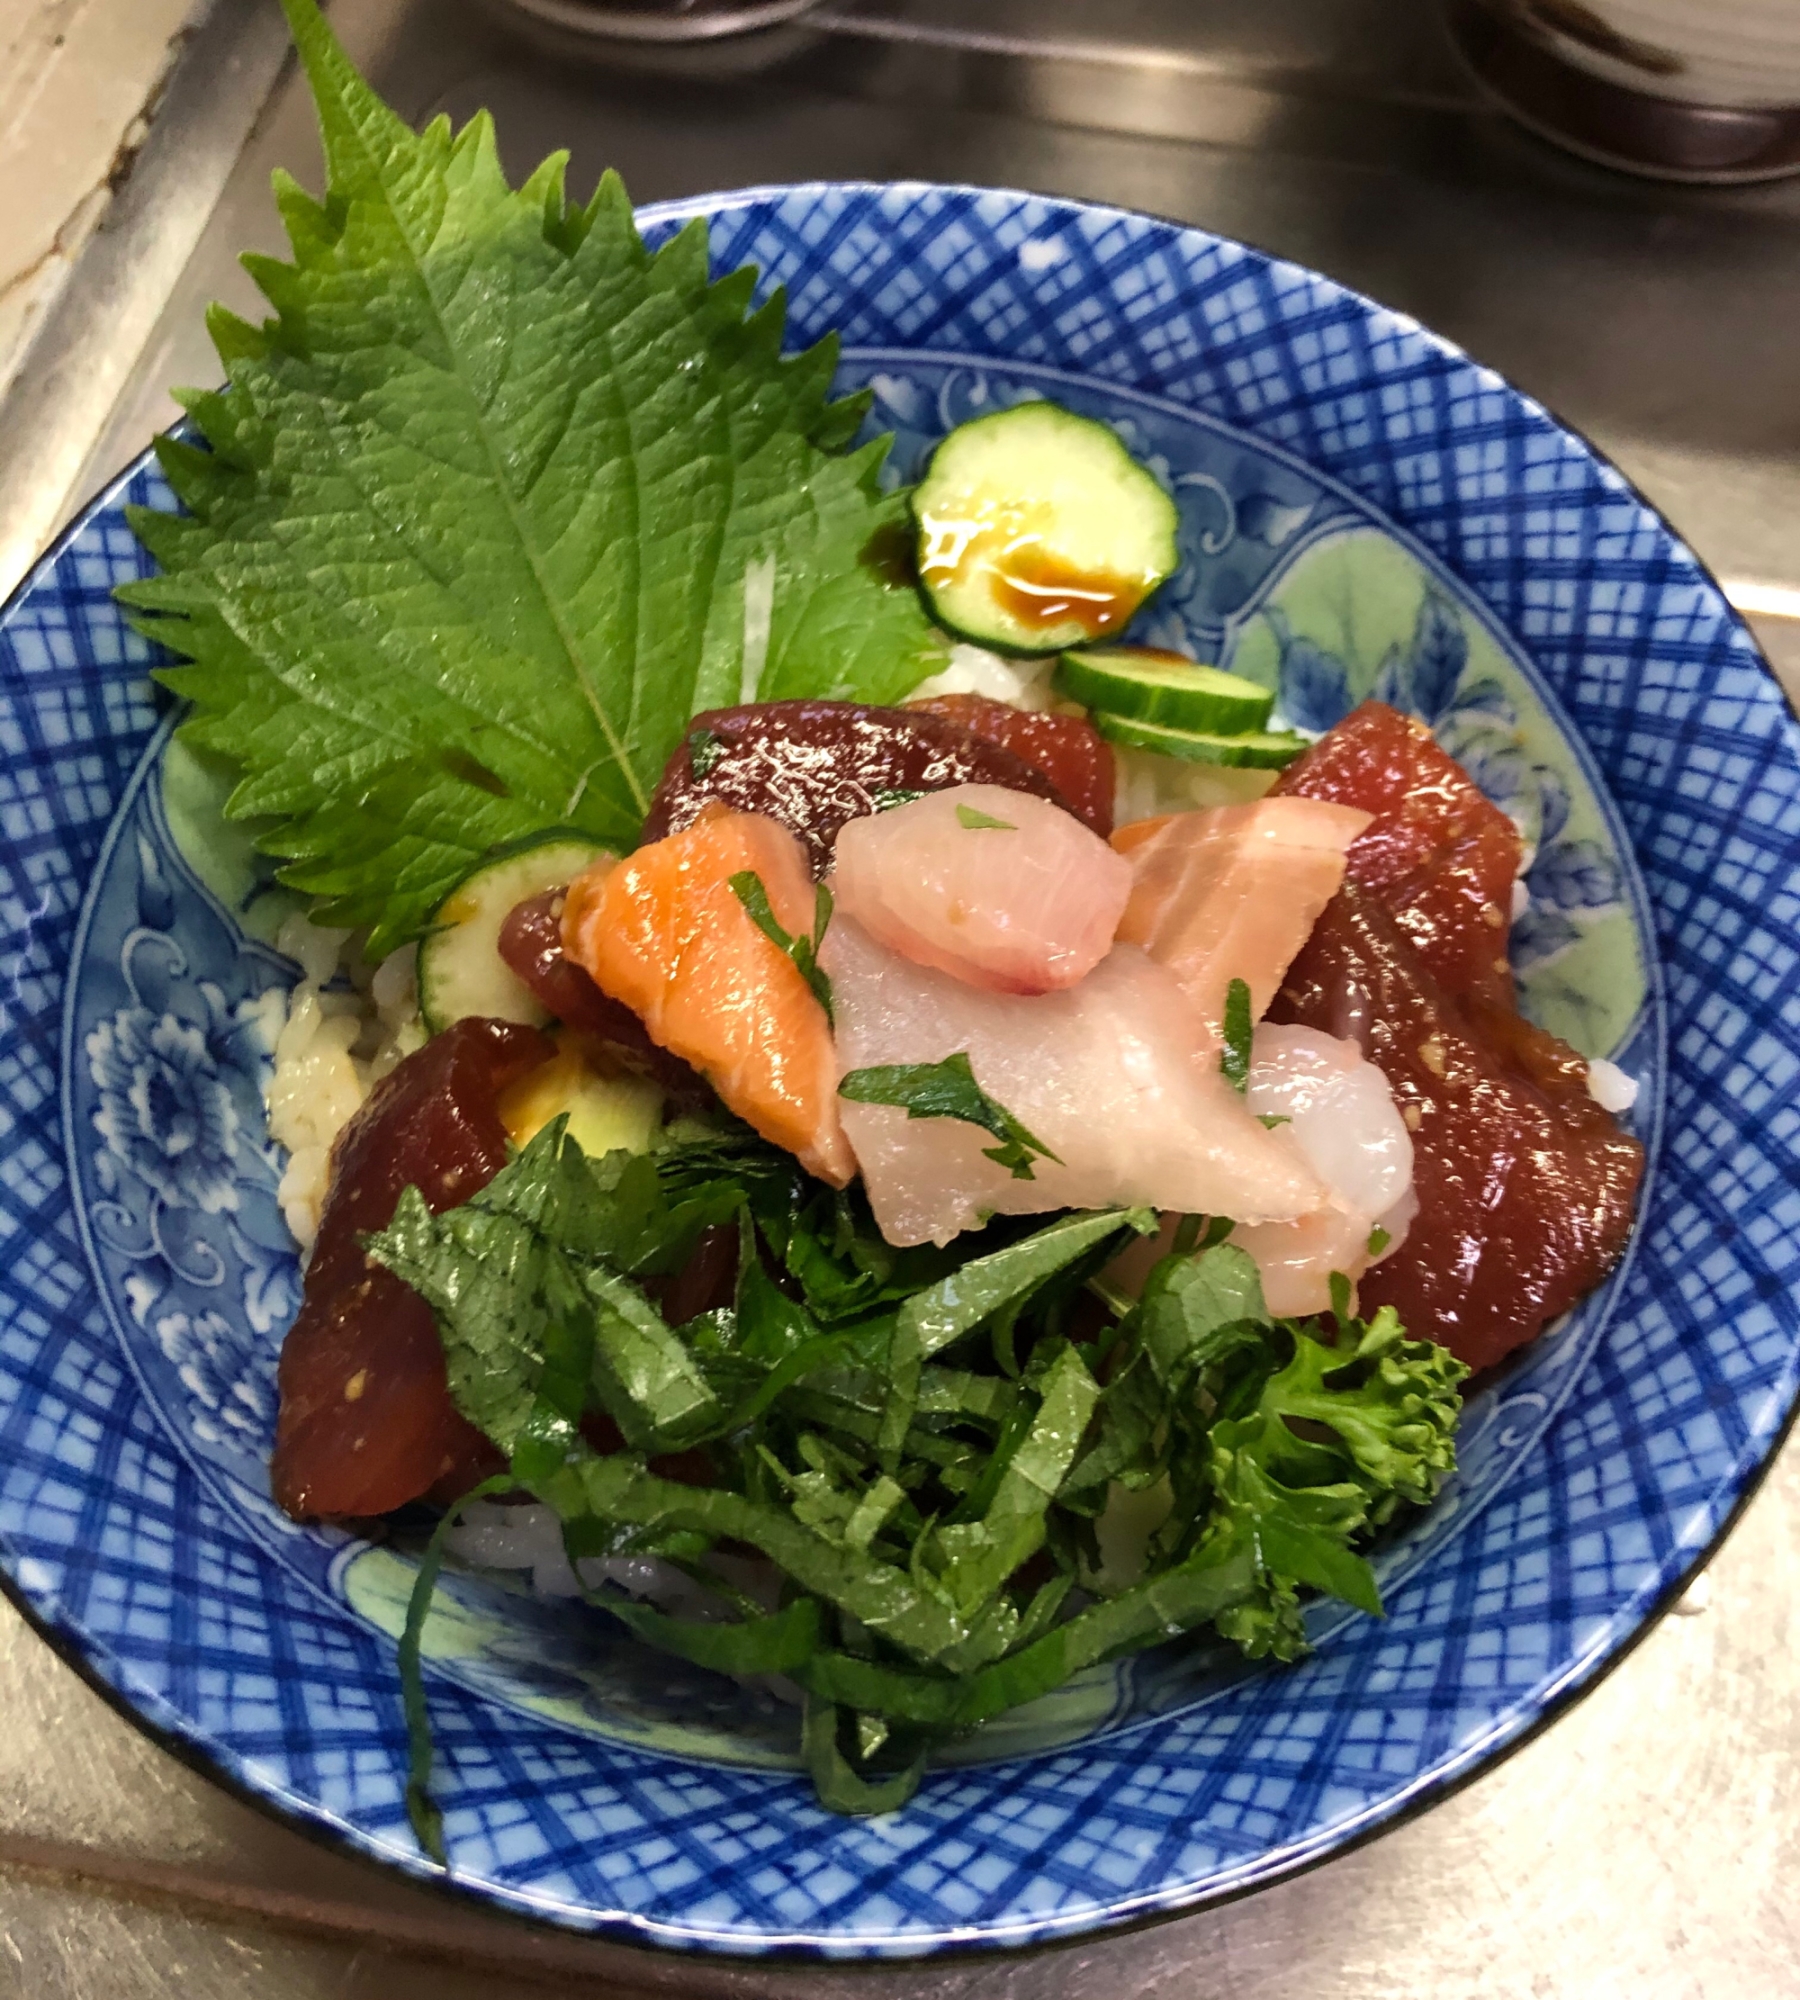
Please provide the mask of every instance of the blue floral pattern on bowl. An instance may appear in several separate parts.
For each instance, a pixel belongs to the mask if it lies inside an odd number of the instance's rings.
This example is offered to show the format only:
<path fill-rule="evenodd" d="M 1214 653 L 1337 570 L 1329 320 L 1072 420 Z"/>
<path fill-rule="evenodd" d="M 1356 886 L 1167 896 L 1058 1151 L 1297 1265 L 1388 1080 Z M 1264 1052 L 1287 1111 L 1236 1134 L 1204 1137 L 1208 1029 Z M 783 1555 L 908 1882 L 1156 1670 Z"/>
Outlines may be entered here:
<path fill-rule="evenodd" d="M 293 968 L 239 933 L 188 874 L 155 807 L 155 786 L 140 784 L 117 824 L 96 878 L 109 892 L 92 898 L 75 946 L 83 1006 L 71 1014 L 65 1073 L 81 1225 L 134 1361 L 157 1384 L 157 1401 L 201 1458 L 264 1488 L 276 1408 L 275 1365 L 280 1340 L 300 1301 L 295 1248 L 275 1199 L 282 1157 L 268 1134 L 264 1096 Z M 163 731 L 149 757 L 153 765 L 167 737 Z"/>
<path fill-rule="evenodd" d="M 1535 844 L 1520 965 L 1532 1009 L 1646 1081 L 1637 1118 L 1658 1160 L 1633 1261 L 1470 1407 L 1458 1479 L 1427 1519 L 1382 1555 L 1387 1621 L 1321 1610 L 1314 1658 L 1288 1673 L 1227 1668 L 1203 1647 L 1168 1649 L 1074 1689 L 1064 1708 L 932 1775 L 903 1815 L 868 1824 L 823 1815 L 786 1762 L 789 1722 L 728 1689 L 646 1672 L 597 1619 L 543 1607 L 482 1579 L 456 1579 L 434 1628 L 432 1689 L 454 1879 L 471 1894 L 568 1925 L 700 1951 L 879 1956 L 1042 1941 L 1232 1893 L 1311 1862 L 1473 1770 L 1597 1675 L 1689 1569 L 1754 1480 L 1795 1398 L 1800 1221 L 1793 1153 L 1800 1033 L 1784 1006 L 1800 968 L 1800 754 L 1783 705 L 1717 590 L 1620 480 L 1525 399 L 1403 319 L 1237 245 L 1113 211 L 982 191 L 824 187 L 746 195 L 714 206 L 714 255 L 789 286 L 798 340 L 841 327 L 845 379 L 874 385 L 904 474 L 946 425 L 998 398 L 1051 393 L 1112 420 L 1179 497 L 1187 568 L 1142 629 L 1265 678 L 1296 723 L 1379 689 L 1431 723 Z M 34 1614 L 132 1709 L 301 1821 L 414 1874 L 431 1874 L 406 1830 L 392 1632 L 407 1551 L 288 1524 L 267 1500 L 268 1369 L 295 1282 L 258 1103 L 276 997 L 294 973 L 264 943 L 259 884 L 210 851 L 174 793 L 137 642 L 108 593 L 144 566 L 120 510 L 155 489 L 142 467 L 67 540 L 0 622 L 0 895 L 9 1005 L 0 1034 L 0 1566 Z"/>

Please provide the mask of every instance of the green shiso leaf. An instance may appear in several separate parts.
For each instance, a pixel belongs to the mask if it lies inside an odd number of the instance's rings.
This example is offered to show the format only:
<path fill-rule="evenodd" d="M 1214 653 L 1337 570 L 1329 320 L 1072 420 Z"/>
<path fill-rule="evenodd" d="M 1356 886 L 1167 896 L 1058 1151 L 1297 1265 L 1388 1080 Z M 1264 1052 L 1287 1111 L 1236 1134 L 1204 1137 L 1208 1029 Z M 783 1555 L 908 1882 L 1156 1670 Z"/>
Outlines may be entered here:
<path fill-rule="evenodd" d="M 283 0 L 318 107 L 328 174 L 323 203 L 277 179 L 294 261 L 246 260 L 274 313 L 258 326 L 215 307 L 210 322 L 228 386 L 183 398 L 206 447 L 165 436 L 157 453 L 186 513 L 133 510 L 133 525 L 164 573 L 121 592 L 140 629 L 186 661 L 158 676 L 194 706 L 186 737 L 241 768 L 229 813 L 260 820 L 258 841 L 329 922 L 375 925 L 375 952 L 419 933 L 440 899 L 491 846 L 563 824 L 614 846 L 633 841 L 660 770 L 696 711 L 742 699 L 805 695 L 893 701 L 936 667 L 939 648 L 916 596 L 861 559 L 873 538 L 903 520 L 905 498 L 878 490 L 885 440 L 844 453 L 864 404 L 829 401 L 835 340 L 783 359 L 781 296 L 750 313 L 752 271 L 710 281 L 704 225 L 695 222 L 653 256 L 640 241 L 622 185 L 609 174 L 585 207 L 564 198 L 561 155 L 509 190 L 485 112 L 455 134 L 442 118 L 417 135 L 373 95 L 308 0 Z M 746 594 L 770 604 L 766 642 L 746 661 Z"/>
<path fill-rule="evenodd" d="M 831 1022 L 833 1016 L 830 980 L 818 963 L 817 955 L 830 922 L 833 908 L 833 894 L 823 881 L 815 889 L 814 926 L 810 936 L 789 934 L 774 915 L 764 882 L 754 870 L 743 870 L 730 876 L 728 885 L 756 927 L 792 961 Z"/>
<path fill-rule="evenodd" d="M 551 1471 L 574 1441 L 581 1403 L 557 1399 L 572 1374 L 582 1394 L 591 1385 L 630 1445 L 643 1450 L 676 1450 L 716 1428 L 723 1411 L 698 1363 L 633 1282 L 594 1258 L 593 1220 L 600 1200 L 584 1157 L 557 1118 L 500 1175 L 461 1207 L 433 1216 L 415 1188 L 403 1191 L 390 1227 L 367 1238 L 367 1252 L 422 1294 L 455 1338 L 445 1340 L 450 1386 L 458 1405 L 528 1475 Z"/>
<path fill-rule="evenodd" d="M 512 1483 L 504 1473 L 481 1483 L 445 1511 L 427 1543 L 409 1597 L 403 1629 L 398 1645 L 397 1662 L 409 1748 L 406 1805 L 410 1824 L 422 1850 L 441 1867 L 449 1866 L 443 1838 L 443 1817 L 429 1789 L 434 1745 L 422 1667 L 423 1636 L 449 1534 L 470 1503 L 504 1493 Z"/>
<path fill-rule="evenodd" d="M 1044 1543 L 1046 1514 L 1069 1470 L 1099 1398 L 1100 1390 L 1074 1348 L 1063 1346 L 1044 1377 L 1039 1408 L 1031 1427 L 1007 1458 L 984 1515 L 979 1520 L 940 1527 L 936 1544 L 945 1557 L 947 1586 L 965 1612 L 972 1614 L 996 1595 L 1005 1583 Z"/>
<path fill-rule="evenodd" d="M 1254 1027 L 1250 989 L 1245 981 L 1233 978 L 1228 984 L 1223 1017 L 1220 1069 L 1231 1086 L 1240 1093 L 1246 1092 L 1252 1057 Z"/>
<path fill-rule="evenodd" d="M 808 1692 L 808 1760 L 823 1801 L 844 1812 L 890 1811 L 911 1792 L 933 1743 L 1051 1690 L 1092 1664 L 1207 1624 L 1252 1657 L 1295 1658 L 1306 1649 L 1302 1592 L 1323 1590 L 1368 1613 L 1381 1609 L 1367 1542 L 1402 1507 L 1428 1503 L 1453 1465 L 1462 1365 L 1432 1342 L 1409 1340 L 1393 1312 L 1289 1322 L 1268 1315 L 1254 1262 L 1204 1217 L 1187 1217 L 1121 1317 L 1074 1310 L 1092 1273 L 1159 1220 L 1147 1210 L 1068 1214 L 1031 1228 L 1007 1219 L 943 1252 L 881 1247 L 858 1197 L 818 1187 L 762 1143 L 730 1129 L 674 1132 L 653 1155 L 589 1161 L 556 1120 L 463 1207 L 434 1217 L 412 1191 L 367 1247 L 433 1305 L 456 1403 L 511 1459 L 506 1478 L 555 1510 L 571 1557 L 637 1553 L 672 1561 L 719 1600 L 711 1616 L 687 1617 L 599 1596 L 644 1641 L 725 1673 L 785 1672 Z M 672 1327 L 639 1282 L 680 1265 L 703 1227 L 735 1227 L 740 1253 L 732 1301 Z M 404 1655 L 416 1823 L 433 1842 L 419 1645 L 439 1540 L 420 1586 Z M 780 1575 L 754 1599 L 712 1557 L 758 1551 Z M 652 1454 L 704 1445 L 702 1485 L 690 1484 Z M 595 1450 L 582 1422 L 604 1410 L 624 1448 Z M 1128 1519 L 1140 1522 L 1135 1553 L 1119 1542 Z"/>
<path fill-rule="evenodd" d="M 1159 1382 L 1171 1390 L 1190 1378 L 1195 1370 L 1223 1359 L 1233 1348 L 1258 1339 L 1267 1319 L 1258 1269 L 1247 1251 L 1226 1242 L 1193 1259 L 1168 1260 L 1156 1269 L 1140 1300 L 1140 1337 L 1144 1355 Z"/>
<path fill-rule="evenodd" d="M 721 1672 L 739 1675 L 794 1672 L 819 1650 L 821 1635 L 820 1607 L 815 1599 L 801 1596 L 778 1612 L 731 1623 L 703 1623 L 669 1616 L 645 1605 L 611 1596 L 604 1599 L 606 1608 L 648 1642 L 690 1662 Z"/>
<path fill-rule="evenodd" d="M 978 1084 L 968 1052 L 962 1050 L 936 1063 L 881 1065 L 848 1072 L 839 1084 L 839 1095 L 853 1102 L 904 1107 L 910 1119 L 948 1118 L 978 1126 L 1002 1142 L 997 1147 L 983 1149 L 983 1156 L 1006 1168 L 1015 1179 L 1034 1180 L 1032 1160 L 1040 1157 L 1061 1164 L 1059 1157 Z"/>
<path fill-rule="evenodd" d="M 904 1447 L 907 1429 L 919 1399 L 922 1363 L 966 1333 L 1028 1294 L 1096 1247 L 1133 1231 L 1148 1235 L 1157 1227 L 1153 1213 L 1145 1209 L 1069 1214 L 1009 1247 L 974 1259 L 936 1283 L 917 1292 L 900 1306 L 888 1358 L 888 1390 L 879 1433 L 880 1450 L 890 1470 Z"/>
<path fill-rule="evenodd" d="M 804 1716 L 803 1749 L 819 1800 L 827 1809 L 851 1816 L 872 1816 L 897 1810 L 912 1796 L 923 1773 L 926 1745 L 923 1741 L 908 1742 L 908 1754 L 885 1770 L 873 1770 L 861 1747 L 866 1742 L 879 1749 L 888 1747 L 889 1727 L 875 1718 L 808 1695 Z"/>

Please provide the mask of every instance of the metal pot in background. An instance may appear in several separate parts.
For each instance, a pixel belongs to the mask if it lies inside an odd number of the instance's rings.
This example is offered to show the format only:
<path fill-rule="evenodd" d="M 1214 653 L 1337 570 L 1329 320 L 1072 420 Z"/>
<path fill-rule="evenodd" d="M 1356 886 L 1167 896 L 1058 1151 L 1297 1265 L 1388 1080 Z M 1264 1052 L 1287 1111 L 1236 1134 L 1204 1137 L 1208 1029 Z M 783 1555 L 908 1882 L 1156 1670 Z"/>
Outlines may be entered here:
<path fill-rule="evenodd" d="M 1522 122 L 1570 149 L 1614 167 L 1661 178 L 1703 183 L 1756 181 L 1800 172 L 1800 5 L 1794 0 L 1449 0 L 1450 24 L 1458 46 L 1482 83 Z"/>
<path fill-rule="evenodd" d="M 717 40 L 755 32 L 785 23 L 817 4 L 817 0 L 489 0 L 494 11 L 520 15 L 565 37 L 584 42 L 674 45 Z"/>
<path fill-rule="evenodd" d="M 818 39 L 798 23 L 820 0 L 478 0 L 485 11 L 519 31 L 527 43 L 560 60 L 629 74 L 669 78 L 692 83 L 726 83 L 754 78 L 810 49 Z"/>

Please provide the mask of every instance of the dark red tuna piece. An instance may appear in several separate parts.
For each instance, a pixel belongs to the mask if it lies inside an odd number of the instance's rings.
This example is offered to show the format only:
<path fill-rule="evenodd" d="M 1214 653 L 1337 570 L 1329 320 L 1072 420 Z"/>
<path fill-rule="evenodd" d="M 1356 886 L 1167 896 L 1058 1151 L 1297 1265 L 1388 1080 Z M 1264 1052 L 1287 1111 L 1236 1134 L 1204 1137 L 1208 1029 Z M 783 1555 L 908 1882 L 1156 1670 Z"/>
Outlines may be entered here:
<path fill-rule="evenodd" d="M 968 783 L 988 783 L 1039 796 L 1070 810 L 1068 801 L 1039 769 L 1012 751 L 938 714 L 841 702 L 790 699 L 698 714 L 662 775 L 640 838 L 647 844 L 687 828 L 709 802 L 774 818 L 802 840 L 817 877 L 829 868 L 836 832 L 844 824 L 920 794 Z"/>
<path fill-rule="evenodd" d="M 1040 710 L 1024 711 L 975 694 L 952 694 L 907 704 L 907 713 L 934 713 L 1014 753 L 1046 776 L 1075 814 L 1103 839 L 1113 832 L 1115 765 L 1112 748 L 1085 717 Z"/>
<path fill-rule="evenodd" d="M 599 1044 L 604 1052 L 626 1067 L 658 1082 L 677 1105 L 693 1109 L 714 1101 L 714 1093 L 697 1072 L 652 1041 L 636 1013 L 601 990 L 584 968 L 568 957 L 562 943 L 561 916 L 565 892 L 556 890 L 528 899 L 509 912 L 499 932 L 498 949 L 505 963 L 556 1021 Z"/>
<path fill-rule="evenodd" d="M 379 1083 L 334 1145 L 330 1186 L 299 1312 L 284 1342 L 278 1370 L 279 1416 L 271 1479 L 276 1500 L 296 1520 L 382 1515 L 423 1496 L 447 1501 L 502 1465 L 491 1444 L 455 1410 L 448 1392 L 443 1354 L 429 1306 L 402 1281 L 367 1258 L 358 1238 L 388 1224 L 404 1186 L 417 1185 L 433 1213 L 458 1206 L 490 1181 L 505 1163 L 508 1146 L 496 1103 L 507 1087 L 555 1054 L 550 1040 L 531 1027 L 496 1020 L 464 1019 L 433 1039 Z"/>
<path fill-rule="evenodd" d="M 1274 790 L 1360 807 L 1376 816 L 1346 856 L 1348 878 L 1369 890 L 1390 910 L 1440 983 L 1453 994 L 1510 1002 L 1513 990 L 1507 947 L 1513 885 L 1523 849 L 1515 824 L 1483 795 L 1459 764 L 1438 746 L 1424 725 L 1374 701 L 1363 704 L 1283 773 Z"/>
<path fill-rule="evenodd" d="M 1587 1092 L 1584 1059 L 1502 1003 L 1456 1000 L 1428 967 L 1423 953 L 1375 893 L 1349 881 L 1324 911 L 1271 1008 L 1269 1018 L 1356 1040 L 1387 1078 L 1413 1136 L 1418 1214 L 1402 1246 L 1361 1279 L 1358 1298 L 1365 1314 L 1391 1304 L 1411 1333 L 1437 1340 L 1478 1371 L 1491 1367 L 1590 1291 L 1616 1262 L 1628 1241 L 1643 1163 L 1643 1150 Z"/>

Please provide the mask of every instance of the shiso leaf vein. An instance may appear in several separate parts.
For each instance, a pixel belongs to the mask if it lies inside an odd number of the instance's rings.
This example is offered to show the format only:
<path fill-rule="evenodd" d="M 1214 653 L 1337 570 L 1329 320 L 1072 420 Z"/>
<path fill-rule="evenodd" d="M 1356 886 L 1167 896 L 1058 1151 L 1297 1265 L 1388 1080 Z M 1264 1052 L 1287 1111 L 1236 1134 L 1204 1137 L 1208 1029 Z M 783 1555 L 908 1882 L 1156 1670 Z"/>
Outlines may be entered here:
<path fill-rule="evenodd" d="M 566 198 L 560 154 L 510 189 L 485 112 L 454 133 L 445 118 L 414 134 L 358 76 L 310 0 L 283 0 L 317 102 L 328 175 L 322 203 L 283 177 L 276 186 L 293 260 L 247 259 L 273 313 L 258 325 L 215 307 L 210 319 L 226 386 L 182 397 L 198 436 L 165 435 L 157 454 L 185 512 L 133 509 L 131 522 L 163 573 L 120 592 L 140 629 L 183 660 L 158 677 L 194 705 L 186 736 L 242 772 L 230 804 L 326 922 L 373 925 L 376 953 L 421 932 L 440 898 L 494 845 L 564 824 L 610 845 L 633 841 L 660 771 L 695 711 L 739 699 L 745 655 L 745 577 L 773 570 L 773 606 L 756 694 L 896 700 L 938 664 L 938 643 L 914 591 L 891 584 L 865 552 L 901 519 L 905 499 L 880 492 L 885 438 L 846 451 L 864 403 L 830 400 L 836 340 L 784 358 L 782 295 L 752 309 L 753 269 L 710 279 L 705 224 L 695 221 L 654 253 L 640 239 L 623 186 L 609 174 L 584 206 Z"/>

